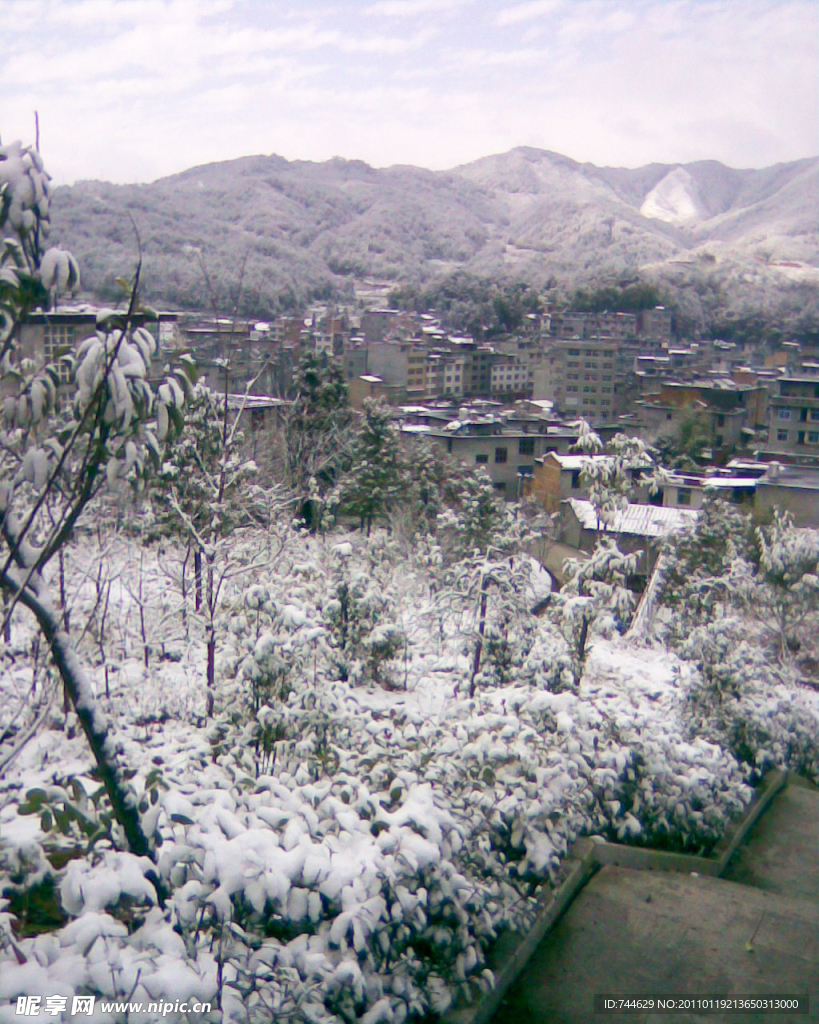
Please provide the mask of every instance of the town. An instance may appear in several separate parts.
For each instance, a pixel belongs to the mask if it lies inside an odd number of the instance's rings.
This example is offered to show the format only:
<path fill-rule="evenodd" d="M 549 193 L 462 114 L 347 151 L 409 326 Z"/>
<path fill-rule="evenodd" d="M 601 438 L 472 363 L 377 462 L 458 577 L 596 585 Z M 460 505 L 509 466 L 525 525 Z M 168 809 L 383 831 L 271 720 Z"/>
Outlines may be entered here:
<path fill-rule="evenodd" d="M 161 313 L 149 326 L 158 338 L 157 370 L 181 348 L 192 352 L 202 381 L 250 415 L 256 425 L 277 421 L 293 395 L 293 372 L 306 352 L 337 363 L 343 372 L 352 409 L 360 411 L 365 398 L 386 403 L 405 438 L 424 436 L 469 466 L 483 467 L 498 494 L 511 501 L 533 496 L 552 514 L 563 500 L 585 498 L 576 446 L 578 420 L 587 421 L 605 442 L 621 432 L 653 445 L 668 473 L 663 486 L 645 502 L 668 509 L 698 509 L 709 490 L 766 518 L 776 508 L 790 512 L 796 525 L 819 527 L 819 345 L 786 340 L 776 347 L 716 339 L 688 341 L 674 336 L 671 310 L 659 306 L 636 312 L 594 313 L 555 309 L 525 315 L 519 331 L 481 341 L 447 332 L 434 312 L 409 312 L 387 308 L 343 309 L 314 307 L 304 316 L 281 316 L 270 322 L 187 313 Z M 47 358 L 96 328 L 95 307 L 66 305 L 50 312 L 32 312 L 21 331 L 22 352 Z"/>

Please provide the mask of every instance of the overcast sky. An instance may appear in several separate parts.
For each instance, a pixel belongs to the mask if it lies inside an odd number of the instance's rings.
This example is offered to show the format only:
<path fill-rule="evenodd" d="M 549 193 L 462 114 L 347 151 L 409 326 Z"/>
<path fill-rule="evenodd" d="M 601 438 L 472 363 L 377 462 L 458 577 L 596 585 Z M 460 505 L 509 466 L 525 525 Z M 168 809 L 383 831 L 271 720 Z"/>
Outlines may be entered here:
<path fill-rule="evenodd" d="M 326 160 L 336 155 L 381 166 L 404 162 L 440 170 L 522 144 L 552 150 L 581 161 L 623 166 L 713 158 L 736 167 L 758 167 L 819 152 L 819 2 L 811 0 L 288 0 L 0 0 L 0 138 L 34 140 L 34 110 L 39 111 L 41 150 L 58 184 L 92 177 L 116 181 L 147 181 L 202 163 L 259 153 L 276 153 L 289 159 Z"/>

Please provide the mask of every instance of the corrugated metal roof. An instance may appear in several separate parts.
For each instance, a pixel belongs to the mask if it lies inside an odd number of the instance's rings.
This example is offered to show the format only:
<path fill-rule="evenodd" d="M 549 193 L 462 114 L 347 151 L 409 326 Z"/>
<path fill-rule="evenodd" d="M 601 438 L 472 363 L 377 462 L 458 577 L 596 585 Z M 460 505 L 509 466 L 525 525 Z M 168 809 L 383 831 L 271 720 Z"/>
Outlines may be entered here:
<path fill-rule="evenodd" d="M 632 503 L 624 511 L 615 513 L 605 524 L 606 532 L 651 537 L 659 537 L 682 528 L 693 523 L 697 517 L 697 511 Z M 570 498 L 569 502 L 582 527 L 586 529 L 598 530 L 597 512 L 591 502 L 585 500 Z"/>

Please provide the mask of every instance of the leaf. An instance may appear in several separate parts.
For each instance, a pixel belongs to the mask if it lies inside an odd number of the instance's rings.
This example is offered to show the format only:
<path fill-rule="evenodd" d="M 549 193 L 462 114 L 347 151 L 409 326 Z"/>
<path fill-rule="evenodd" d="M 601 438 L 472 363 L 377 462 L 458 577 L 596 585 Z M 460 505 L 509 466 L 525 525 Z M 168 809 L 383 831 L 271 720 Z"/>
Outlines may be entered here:
<path fill-rule="evenodd" d="M 170 405 L 168 408 L 168 412 L 169 418 L 176 432 L 181 433 L 183 429 L 184 423 L 183 417 L 176 406 Z"/>
<path fill-rule="evenodd" d="M 41 814 L 41 827 L 44 832 L 50 832 L 53 826 L 53 819 L 50 811 L 46 810 Z"/>
<path fill-rule="evenodd" d="M 193 825 L 194 821 L 188 817 L 182 814 L 177 813 L 173 813 L 170 817 L 171 821 L 177 823 L 185 825 Z"/>
<path fill-rule="evenodd" d="M 28 791 L 26 801 L 18 806 L 18 815 L 25 815 L 39 813 L 42 806 L 46 799 L 46 792 L 41 789 L 33 789 Z"/>

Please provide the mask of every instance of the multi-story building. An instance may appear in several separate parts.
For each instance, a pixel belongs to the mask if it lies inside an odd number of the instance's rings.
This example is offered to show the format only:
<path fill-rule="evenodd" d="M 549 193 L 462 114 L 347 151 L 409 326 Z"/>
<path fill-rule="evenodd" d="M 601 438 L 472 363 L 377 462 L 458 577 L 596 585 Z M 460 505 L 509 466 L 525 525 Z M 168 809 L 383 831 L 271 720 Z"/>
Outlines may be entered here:
<path fill-rule="evenodd" d="M 59 353 L 72 350 L 84 340 L 96 334 L 99 309 L 89 306 L 75 307 L 62 307 L 52 311 L 35 311 L 30 313 L 21 325 L 18 352 L 21 357 L 35 360 L 52 362 Z M 164 351 L 171 349 L 177 344 L 179 314 L 161 312 L 150 320 L 140 313 L 132 318 L 135 325 L 142 326 L 152 333 L 157 341 L 156 360 L 151 372 L 160 373 Z M 67 368 L 62 374 L 63 383 L 68 381 Z"/>
<path fill-rule="evenodd" d="M 692 383 L 668 382 L 662 384 L 659 391 L 635 402 L 636 421 L 633 426 L 634 431 L 652 444 L 662 437 L 677 438 L 687 422 L 696 419 L 698 427 L 704 434 L 716 456 L 724 455 L 747 442 L 755 429 L 761 426 L 757 418 L 765 405 L 762 385 L 740 385 L 729 378 L 717 381 L 700 381 Z"/>
<path fill-rule="evenodd" d="M 813 462 L 819 460 L 819 378 L 811 375 L 788 375 L 779 379 L 775 392 L 769 399 L 769 434 L 765 454 L 788 457 L 795 461 Z"/>
<path fill-rule="evenodd" d="M 582 417 L 595 424 L 611 422 L 615 414 L 616 347 L 612 340 L 588 339 L 587 340 L 555 341 L 551 346 L 543 362 L 534 372 L 533 399 L 551 399 L 560 413 L 570 416 Z"/>
<path fill-rule="evenodd" d="M 531 394 L 531 387 L 530 378 L 532 374 L 528 363 L 521 362 L 512 356 L 502 356 L 491 366 L 490 387 L 490 393 L 492 397 L 525 397 Z"/>
<path fill-rule="evenodd" d="M 671 311 L 662 306 L 657 306 L 651 309 L 642 310 L 638 316 L 637 329 L 640 336 L 650 338 L 666 344 L 671 343 L 672 321 Z"/>

